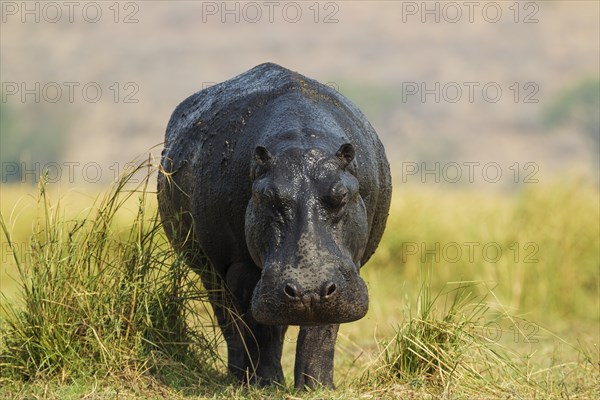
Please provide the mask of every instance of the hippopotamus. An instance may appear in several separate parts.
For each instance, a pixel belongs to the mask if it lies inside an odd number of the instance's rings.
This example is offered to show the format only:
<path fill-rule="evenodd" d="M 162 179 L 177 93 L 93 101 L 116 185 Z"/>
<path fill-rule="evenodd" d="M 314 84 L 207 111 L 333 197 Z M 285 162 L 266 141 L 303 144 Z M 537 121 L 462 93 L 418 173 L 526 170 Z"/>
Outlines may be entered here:
<path fill-rule="evenodd" d="M 168 122 L 158 179 L 158 199 L 159 211 L 167 237 L 189 266 L 199 273 L 227 345 L 229 372 L 242 381 L 264 384 L 284 383 L 281 360 L 285 332 L 289 325 L 299 325 L 294 376 L 296 388 L 333 387 L 334 350 L 339 324 L 358 320 L 368 312 L 368 288 L 359 273 L 375 251 L 383 234 L 389 210 L 391 191 L 390 171 L 384 148 L 371 124 L 357 107 L 334 89 L 276 64 L 266 62 L 235 77 L 197 92 L 177 106 Z"/>

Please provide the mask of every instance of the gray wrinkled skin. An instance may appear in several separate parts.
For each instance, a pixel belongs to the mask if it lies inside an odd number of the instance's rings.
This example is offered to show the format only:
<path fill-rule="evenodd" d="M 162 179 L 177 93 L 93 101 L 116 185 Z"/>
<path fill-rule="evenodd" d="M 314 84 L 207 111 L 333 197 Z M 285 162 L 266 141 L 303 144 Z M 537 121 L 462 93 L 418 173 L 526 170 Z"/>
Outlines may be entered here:
<path fill-rule="evenodd" d="M 227 343 L 229 371 L 241 380 L 250 379 L 261 384 L 284 383 L 280 362 L 284 335 L 288 325 L 300 325 L 295 368 L 295 387 L 311 388 L 318 384 L 333 387 L 333 364 L 335 343 L 339 324 L 363 318 L 368 309 L 367 287 L 358 272 L 375 251 L 383 233 L 389 209 L 391 190 L 389 166 L 382 146 L 375 132 L 359 109 L 337 92 L 313 80 L 274 64 L 262 64 L 234 78 L 194 94 L 177 107 L 168 124 L 158 185 L 159 210 L 169 239 L 176 249 L 184 254 L 189 265 L 200 274 Z M 234 308 L 236 316 L 226 310 Z"/>

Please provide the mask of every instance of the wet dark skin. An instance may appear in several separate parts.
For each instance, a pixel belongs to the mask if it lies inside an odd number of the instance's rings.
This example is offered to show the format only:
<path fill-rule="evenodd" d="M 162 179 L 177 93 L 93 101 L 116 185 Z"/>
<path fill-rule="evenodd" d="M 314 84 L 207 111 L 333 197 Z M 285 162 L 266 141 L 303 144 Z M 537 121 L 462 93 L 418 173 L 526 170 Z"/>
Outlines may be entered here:
<path fill-rule="evenodd" d="M 284 383 L 281 361 L 284 335 L 288 325 L 300 325 L 294 376 L 296 388 L 332 387 L 335 345 L 339 324 L 363 318 L 368 309 L 367 287 L 358 273 L 378 246 L 387 218 L 391 193 L 390 173 L 384 150 L 375 132 L 359 109 L 337 92 L 313 80 L 274 64 L 263 64 L 236 77 L 192 95 L 176 108 L 168 124 L 158 187 L 159 209 L 167 235 L 177 250 L 185 254 L 187 263 L 200 274 L 227 343 L 229 372 L 241 380 L 261 384 Z"/>

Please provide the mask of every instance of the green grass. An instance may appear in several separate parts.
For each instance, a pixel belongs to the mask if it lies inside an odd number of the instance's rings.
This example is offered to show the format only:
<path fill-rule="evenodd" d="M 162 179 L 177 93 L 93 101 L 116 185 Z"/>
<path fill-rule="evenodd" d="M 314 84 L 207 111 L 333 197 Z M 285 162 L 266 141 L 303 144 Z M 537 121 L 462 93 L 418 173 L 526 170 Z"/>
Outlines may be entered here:
<path fill-rule="evenodd" d="M 55 378 L 60 384 L 84 377 L 139 377 L 149 373 L 154 378 L 176 387 L 218 378 L 216 369 L 220 360 L 211 323 L 193 321 L 201 314 L 191 308 L 194 304 L 207 305 L 197 281 L 166 243 L 155 211 L 147 208 L 147 180 L 137 187 L 127 188 L 129 176 L 122 180 L 81 219 L 67 220 L 61 214 L 61 207 L 50 204 L 44 184 L 40 184 L 39 207 L 43 212 L 29 239 L 30 250 L 22 260 L 20 253 L 12 252 L 21 288 L 21 302 L 3 302 L 2 311 L 4 315 L 3 338 L 0 354 L 1 380 L 31 382 Z M 118 211 L 135 195 L 139 197 L 137 211 L 127 229 L 119 230 L 113 220 Z M 9 249 L 15 243 L 4 219 L 0 216 L 0 221 Z"/>
<path fill-rule="evenodd" d="M 296 328 L 289 329 L 283 362 L 288 387 L 262 389 L 241 387 L 226 377 L 223 342 L 198 279 L 169 247 L 157 217 L 151 165 L 141 163 L 138 171 L 132 171 L 101 197 L 70 193 L 64 197 L 43 184 L 34 197 L 22 189 L 3 187 L 1 215 L 3 264 L 0 286 L 3 296 L 0 311 L 0 398 L 37 398 L 301 398 L 596 398 L 600 395 L 598 366 L 599 202 L 598 189 L 578 182 L 531 185 L 515 194 L 491 193 L 399 185 L 395 192 L 388 227 L 378 251 L 362 273 L 370 289 L 370 311 L 364 319 L 341 327 L 336 354 L 336 391 L 297 392 L 291 388 Z M 133 185 L 130 177 L 143 171 L 149 178 Z M 483 253 L 482 248 L 501 251 L 501 255 Z"/>
<path fill-rule="evenodd" d="M 539 375 L 543 371 L 521 361 L 521 357 L 531 358 L 532 354 L 519 354 L 501 341 L 503 334 L 508 336 L 516 342 L 539 343 L 541 332 L 530 330 L 531 322 L 491 309 L 488 296 L 478 296 L 474 294 L 478 286 L 486 286 L 479 282 L 461 282 L 432 295 L 429 275 L 423 282 L 418 296 L 416 315 L 407 317 L 405 322 L 397 327 L 396 334 L 391 340 L 383 342 L 383 348 L 373 373 L 369 370 L 366 375 L 366 382 L 385 388 L 397 382 L 404 382 L 414 389 L 422 389 L 422 394 L 451 398 L 455 395 L 471 398 L 511 398 L 515 396 L 529 398 L 556 396 L 569 397 L 587 396 L 597 390 L 597 383 L 591 378 L 594 373 L 593 355 L 580 348 L 571 345 L 569 350 L 578 355 L 580 361 L 575 365 L 556 363 L 546 370 L 546 375 Z M 579 372 L 582 381 L 561 379 L 561 374 Z M 551 383 L 560 383 L 559 389 L 548 385 L 548 376 Z M 489 295 L 493 297 L 494 292 L 486 287 Z"/>

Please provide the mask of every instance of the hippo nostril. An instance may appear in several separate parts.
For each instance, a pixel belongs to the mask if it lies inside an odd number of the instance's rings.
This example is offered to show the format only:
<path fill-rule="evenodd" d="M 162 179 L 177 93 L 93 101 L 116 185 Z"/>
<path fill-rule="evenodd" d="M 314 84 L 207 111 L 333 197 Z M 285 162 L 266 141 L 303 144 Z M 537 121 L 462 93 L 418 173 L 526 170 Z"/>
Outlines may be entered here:
<path fill-rule="evenodd" d="M 295 285 L 291 284 L 286 284 L 284 288 L 284 292 L 285 292 L 287 296 L 293 299 L 298 299 L 299 297 L 298 291 Z"/>
<path fill-rule="evenodd" d="M 323 294 L 324 292 L 324 298 L 328 298 L 335 294 L 337 287 L 335 283 L 331 282 L 329 283 L 327 283 L 324 287 Z"/>

